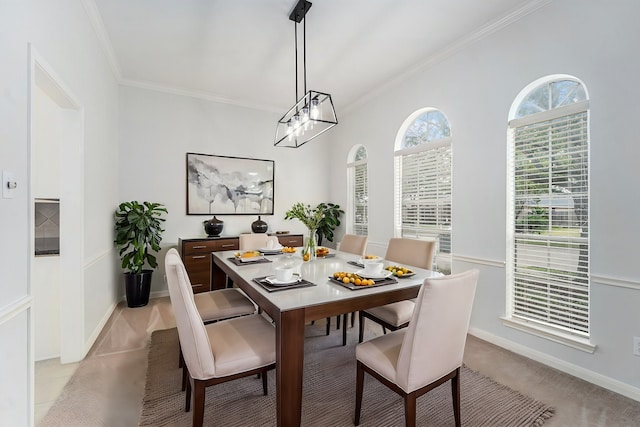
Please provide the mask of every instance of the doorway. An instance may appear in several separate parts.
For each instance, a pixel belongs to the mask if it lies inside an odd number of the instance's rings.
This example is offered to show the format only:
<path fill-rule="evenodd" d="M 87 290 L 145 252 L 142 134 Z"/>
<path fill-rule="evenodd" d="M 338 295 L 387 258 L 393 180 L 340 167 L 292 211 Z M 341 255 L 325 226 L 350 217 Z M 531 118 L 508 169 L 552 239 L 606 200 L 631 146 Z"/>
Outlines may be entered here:
<path fill-rule="evenodd" d="M 30 216 L 30 270 L 29 289 L 34 301 L 34 337 L 35 361 L 58 356 L 63 364 L 78 361 L 84 357 L 84 289 L 83 282 L 84 262 L 83 257 L 84 215 L 83 158 L 84 116 L 82 106 L 49 64 L 30 45 L 29 50 L 30 65 L 29 142 L 29 158 L 30 178 L 29 182 Z M 47 260 L 35 257 L 35 222 L 34 205 L 37 198 L 59 199 L 59 255 L 50 255 Z"/>

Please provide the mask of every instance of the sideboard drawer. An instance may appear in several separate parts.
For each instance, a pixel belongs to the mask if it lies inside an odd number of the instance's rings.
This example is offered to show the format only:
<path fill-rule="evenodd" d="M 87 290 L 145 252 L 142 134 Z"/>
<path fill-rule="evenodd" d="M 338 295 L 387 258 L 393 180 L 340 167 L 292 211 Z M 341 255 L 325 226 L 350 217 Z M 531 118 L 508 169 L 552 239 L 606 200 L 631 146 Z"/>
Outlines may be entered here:
<path fill-rule="evenodd" d="M 299 247 L 303 246 L 303 236 L 301 235 L 286 235 L 282 236 L 278 236 L 278 239 L 281 245 L 285 246 L 294 247 Z"/>
<path fill-rule="evenodd" d="M 206 240 L 201 240 L 187 241 L 183 242 L 183 255 L 185 256 L 193 254 L 208 254 L 215 251 L 236 250 L 239 248 L 239 238 L 222 238 L 224 239 Z"/>

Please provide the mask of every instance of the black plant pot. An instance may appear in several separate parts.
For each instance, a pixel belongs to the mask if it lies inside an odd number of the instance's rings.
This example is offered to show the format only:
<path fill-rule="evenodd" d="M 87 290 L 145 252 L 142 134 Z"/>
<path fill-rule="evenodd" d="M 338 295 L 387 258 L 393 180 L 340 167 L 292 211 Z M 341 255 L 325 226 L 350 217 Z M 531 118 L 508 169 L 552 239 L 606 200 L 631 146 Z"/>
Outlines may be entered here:
<path fill-rule="evenodd" d="M 143 270 L 141 274 L 129 273 L 124 273 L 126 297 L 128 308 L 147 306 L 149 300 L 151 281 L 153 270 Z"/>

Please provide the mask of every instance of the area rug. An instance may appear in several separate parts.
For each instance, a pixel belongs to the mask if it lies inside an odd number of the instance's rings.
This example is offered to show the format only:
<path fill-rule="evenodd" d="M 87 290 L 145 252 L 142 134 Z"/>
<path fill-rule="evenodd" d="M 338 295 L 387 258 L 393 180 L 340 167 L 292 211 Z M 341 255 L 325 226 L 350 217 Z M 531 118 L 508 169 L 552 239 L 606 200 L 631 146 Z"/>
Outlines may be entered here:
<path fill-rule="evenodd" d="M 303 391 L 302 426 L 353 426 L 355 400 L 355 345 L 321 347 L 318 340 L 306 339 Z M 463 427 L 498 426 L 511 427 L 540 426 L 554 414 L 554 408 L 530 398 L 465 367 L 461 377 L 461 410 Z M 140 426 L 183 426 L 191 424 L 192 412 L 184 413 L 184 394 L 181 390 L 181 371 L 177 365 L 178 345 L 177 329 L 156 330 L 151 338 L 144 398 Z M 269 396 L 262 396 L 261 379 L 250 377 L 207 388 L 204 422 L 206 426 L 276 426 L 275 389 L 275 371 L 269 373 Z M 361 426 L 404 426 L 403 399 L 366 374 L 365 379 Z M 417 399 L 417 426 L 438 427 L 455 425 L 453 415 L 450 383 L 446 383 Z"/>

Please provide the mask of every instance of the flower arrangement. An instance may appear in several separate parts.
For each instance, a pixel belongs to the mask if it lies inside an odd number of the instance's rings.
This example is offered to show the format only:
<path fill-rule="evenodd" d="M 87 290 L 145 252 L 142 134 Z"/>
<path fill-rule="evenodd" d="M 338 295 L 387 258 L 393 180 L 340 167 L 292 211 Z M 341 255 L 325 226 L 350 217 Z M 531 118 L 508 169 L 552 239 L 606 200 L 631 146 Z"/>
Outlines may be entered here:
<path fill-rule="evenodd" d="M 285 213 L 285 220 L 297 219 L 303 223 L 309 230 L 309 235 L 302 252 L 302 257 L 304 261 L 310 261 L 314 259 L 316 255 L 316 237 L 317 230 L 321 223 L 324 217 L 324 213 L 322 209 L 312 207 L 299 202 L 294 204 L 290 210 Z"/>

